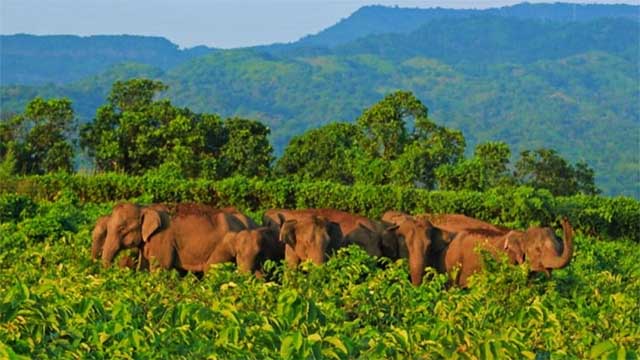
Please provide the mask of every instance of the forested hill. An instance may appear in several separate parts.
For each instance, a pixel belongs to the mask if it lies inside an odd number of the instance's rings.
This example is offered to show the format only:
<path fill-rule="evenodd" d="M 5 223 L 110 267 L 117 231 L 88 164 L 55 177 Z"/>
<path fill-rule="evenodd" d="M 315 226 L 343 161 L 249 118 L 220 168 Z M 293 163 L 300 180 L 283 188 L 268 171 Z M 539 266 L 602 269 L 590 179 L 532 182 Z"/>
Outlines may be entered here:
<path fill-rule="evenodd" d="M 59 83 L 66 83 L 105 71 L 109 67 L 122 62 L 136 62 L 156 66 L 160 68 L 167 69 L 191 58 L 209 53 L 215 50 L 203 46 L 182 50 L 165 38 L 126 35 L 110 36 L 105 35 L 84 37 L 68 35 L 38 36 L 23 34 L 16 35 L 0 35 L 0 50 L 2 57 L 0 64 L 0 84 L 41 84 L 50 82 Z"/>
<path fill-rule="evenodd" d="M 599 9 L 601 17 L 594 19 L 576 15 L 581 21 L 545 21 L 514 16 L 493 16 L 487 15 L 432 19 L 408 33 L 371 35 L 332 48 L 302 46 L 298 43 L 249 49 L 219 50 L 200 56 L 178 58 L 176 65 L 147 61 L 114 65 L 99 73 L 68 84 L 37 86 L 3 86 L 1 90 L 2 112 L 21 112 L 28 100 L 37 95 L 49 97 L 69 96 L 81 118 L 91 119 L 115 80 L 136 77 L 148 77 L 163 80 L 169 87 L 166 96 L 176 103 L 196 111 L 255 118 L 270 125 L 275 148 L 280 152 L 292 136 L 335 120 L 354 121 L 361 111 L 396 89 L 411 90 L 429 109 L 429 114 L 437 123 L 463 130 L 469 152 L 479 141 L 502 140 L 510 145 L 514 155 L 525 149 L 544 147 L 554 148 L 571 161 L 585 160 L 595 169 L 597 184 L 608 195 L 619 194 L 640 197 L 640 162 L 638 151 L 640 118 L 637 100 L 640 96 L 638 21 L 634 19 L 610 18 L 605 16 L 637 12 L 639 7 L 600 5 L 575 9 Z M 402 9 L 375 7 L 376 11 L 396 12 Z"/>
<path fill-rule="evenodd" d="M 304 45 L 327 46 L 331 47 L 349 42 L 368 35 L 391 33 L 409 33 L 420 27 L 426 22 L 434 19 L 478 16 L 487 15 L 532 19 L 544 21 L 588 21 L 600 18 L 626 18 L 638 21 L 640 14 L 640 7 L 631 5 L 575 4 L 562 3 L 548 4 L 538 4 L 522 3 L 516 5 L 482 10 L 433 8 L 425 9 L 376 6 L 367 6 L 360 9 L 336 24 L 314 35 L 310 35 L 302 39 L 299 44 Z"/>

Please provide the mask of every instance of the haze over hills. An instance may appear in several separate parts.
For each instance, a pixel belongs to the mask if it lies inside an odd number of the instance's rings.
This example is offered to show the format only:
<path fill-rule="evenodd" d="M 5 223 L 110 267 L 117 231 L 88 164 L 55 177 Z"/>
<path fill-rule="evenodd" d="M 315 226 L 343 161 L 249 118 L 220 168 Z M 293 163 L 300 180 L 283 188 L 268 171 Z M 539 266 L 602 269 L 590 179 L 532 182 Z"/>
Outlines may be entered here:
<path fill-rule="evenodd" d="M 354 121 L 362 110 L 380 99 L 388 92 L 399 89 L 411 90 L 426 104 L 436 122 L 463 130 L 469 151 L 481 141 L 502 140 L 511 145 L 513 153 L 542 146 L 554 148 L 571 160 L 587 160 L 597 173 L 597 183 L 608 194 L 622 194 L 640 197 L 639 120 L 639 6 L 622 5 L 522 4 L 506 8 L 482 10 L 416 9 L 366 7 L 327 30 L 293 43 L 232 50 L 200 48 L 181 50 L 166 39 L 138 37 L 68 37 L 2 36 L 2 112 L 21 111 L 27 101 L 35 96 L 69 96 L 82 119 L 91 119 L 115 80 L 144 76 L 162 80 L 170 86 L 166 96 L 178 104 L 199 111 L 256 118 L 270 125 L 275 148 L 281 151 L 292 136 L 334 120 Z"/>

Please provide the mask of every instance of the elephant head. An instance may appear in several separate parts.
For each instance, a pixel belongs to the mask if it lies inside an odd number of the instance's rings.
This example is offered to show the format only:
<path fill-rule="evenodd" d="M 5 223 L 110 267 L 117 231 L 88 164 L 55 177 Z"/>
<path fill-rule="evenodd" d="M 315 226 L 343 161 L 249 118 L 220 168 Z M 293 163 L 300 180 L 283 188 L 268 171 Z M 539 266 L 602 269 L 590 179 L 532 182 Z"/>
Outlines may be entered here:
<path fill-rule="evenodd" d="M 420 285 L 424 273 L 424 269 L 427 263 L 427 257 L 432 243 L 431 234 L 433 227 L 428 221 L 420 220 L 409 217 L 397 224 L 396 234 L 403 240 L 407 248 L 410 272 L 411 280 L 414 285 Z"/>
<path fill-rule="evenodd" d="M 327 258 L 327 254 L 333 249 L 338 247 L 337 243 L 341 240 L 342 235 L 338 225 L 329 221 L 325 217 L 313 215 L 305 218 L 286 220 L 283 215 L 279 214 L 281 225 L 279 237 L 280 242 L 284 243 L 288 248 L 287 252 L 288 262 L 292 264 L 309 259 L 318 265 L 323 264 Z"/>
<path fill-rule="evenodd" d="M 562 218 L 563 239 L 559 240 L 552 229 L 548 227 L 534 227 L 520 233 L 520 237 L 523 245 L 526 257 L 530 264 L 531 271 L 536 272 L 543 272 L 549 276 L 552 270 L 566 267 L 570 263 L 573 253 L 573 229 L 567 218 Z"/>
<path fill-rule="evenodd" d="M 122 249 L 135 248 L 140 248 L 144 242 L 148 241 L 151 236 L 163 226 L 161 211 L 161 207 L 143 207 L 135 204 L 123 203 L 115 206 L 112 213 L 107 222 L 107 233 L 102 252 L 102 262 L 105 267 L 109 266 L 115 257 Z"/>
<path fill-rule="evenodd" d="M 522 239 L 521 232 L 517 231 L 511 231 L 504 236 L 504 241 L 502 242 L 501 249 L 507 256 L 510 260 L 513 265 L 522 264 L 525 260 L 525 254 L 526 256 L 524 245 Z"/>
<path fill-rule="evenodd" d="M 279 260 L 283 258 L 284 254 L 283 246 L 278 242 L 278 233 L 272 229 L 267 227 L 256 228 L 258 229 L 244 230 L 238 232 L 230 232 L 225 235 L 225 241 L 229 246 L 230 251 L 235 260 L 238 267 L 241 272 L 248 272 L 259 271 L 262 263 L 267 260 Z"/>

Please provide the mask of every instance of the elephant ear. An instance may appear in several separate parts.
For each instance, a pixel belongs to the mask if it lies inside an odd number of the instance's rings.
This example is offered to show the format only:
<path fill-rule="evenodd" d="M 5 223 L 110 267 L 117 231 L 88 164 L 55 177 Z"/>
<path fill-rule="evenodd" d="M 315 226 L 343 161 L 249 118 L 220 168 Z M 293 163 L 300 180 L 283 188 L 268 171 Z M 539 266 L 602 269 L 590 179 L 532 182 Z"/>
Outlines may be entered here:
<path fill-rule="evenodd" d="M 296 234 L 295 229 L 297 222 L 296 220 L 288 220 L 283 222 L 280 230 L 280 241 L 293 247 L 295 246 L 296 242 Z"/>
<path fill-rule="evenodd" d="M 142 238 L 144 242 L 150 241 L 149 239 L 156 231 L 162 227 L 162 223 L 161 216 L 159 212 L 152 209 L 146 208 L 142 210 L 141 231 Z"/>
<path fill-rule="evenodd" d="M 511 250 L 519 258 L 515 259 L 518 263 L 523 263 L 525 256 L 525 251 L 523 247 L 522 240 L 522 233 L 515 231 L 511 231 L 505 235 L 505 239 L 503 245 L 503 250 L 506 251 Z"/>
<path fill-rule="evenodd" d="M 278 213 L 277 216 L 279 220 L 279 224 L 281 228 L 283 225 L 286 221 L 286 220 L 283 214 L 282 213 Z"/>

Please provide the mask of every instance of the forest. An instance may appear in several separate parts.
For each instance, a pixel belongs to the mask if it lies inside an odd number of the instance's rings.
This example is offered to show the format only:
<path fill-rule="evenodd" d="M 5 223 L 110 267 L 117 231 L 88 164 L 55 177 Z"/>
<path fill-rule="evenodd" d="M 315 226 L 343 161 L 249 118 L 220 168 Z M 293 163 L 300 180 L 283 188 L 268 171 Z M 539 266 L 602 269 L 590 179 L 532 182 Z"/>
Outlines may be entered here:
<path fill-rule="evenodd" d="M 271 129 L 270 137 L 276 156 L 280 156 L 292 137 L 335 121 L 354 121 L 363 110 L 396 90 L 410 91 L 430 109 L 430 115 L 444 126 L 461 130 L 467 143 L 467 156 L 471 155 L 476 145 L 490 141 L 503 141 L 512 149 L 513 163 L 521 151 L 543 147 L 555 149 L 571 162 L 586 162 L 596 171 L 596 185 L 606 194 L 639 197 L 638 160 L 634 145 L 638 143 L 638 74 L 637 7 L 606 5 L 595 6 L 554 4 L 545 6 L 523 5 L 476 13 L 377 7 L 364 8 L 332 27 L 294 43 L 225 50 L 206 48 L 180 49 L 164 39 L 139 37 L 67 37 L 3 36 L 4 57 L 0 95 L 5 118 L 22 111 L 30 100 L 37 96 L 45 98 L 69 97 L 80 122 L 89 122 L 106 99 L 114 81 L 143 77 L 159 80 L 169 86 L 160 96 L 198 113 L 216 113 L 222 116 L 258 119 Z M 48 54 L 47 47 L 66 50 Z M 399 18 L 406 19 L 401 27 L 398 23 Z"/>

